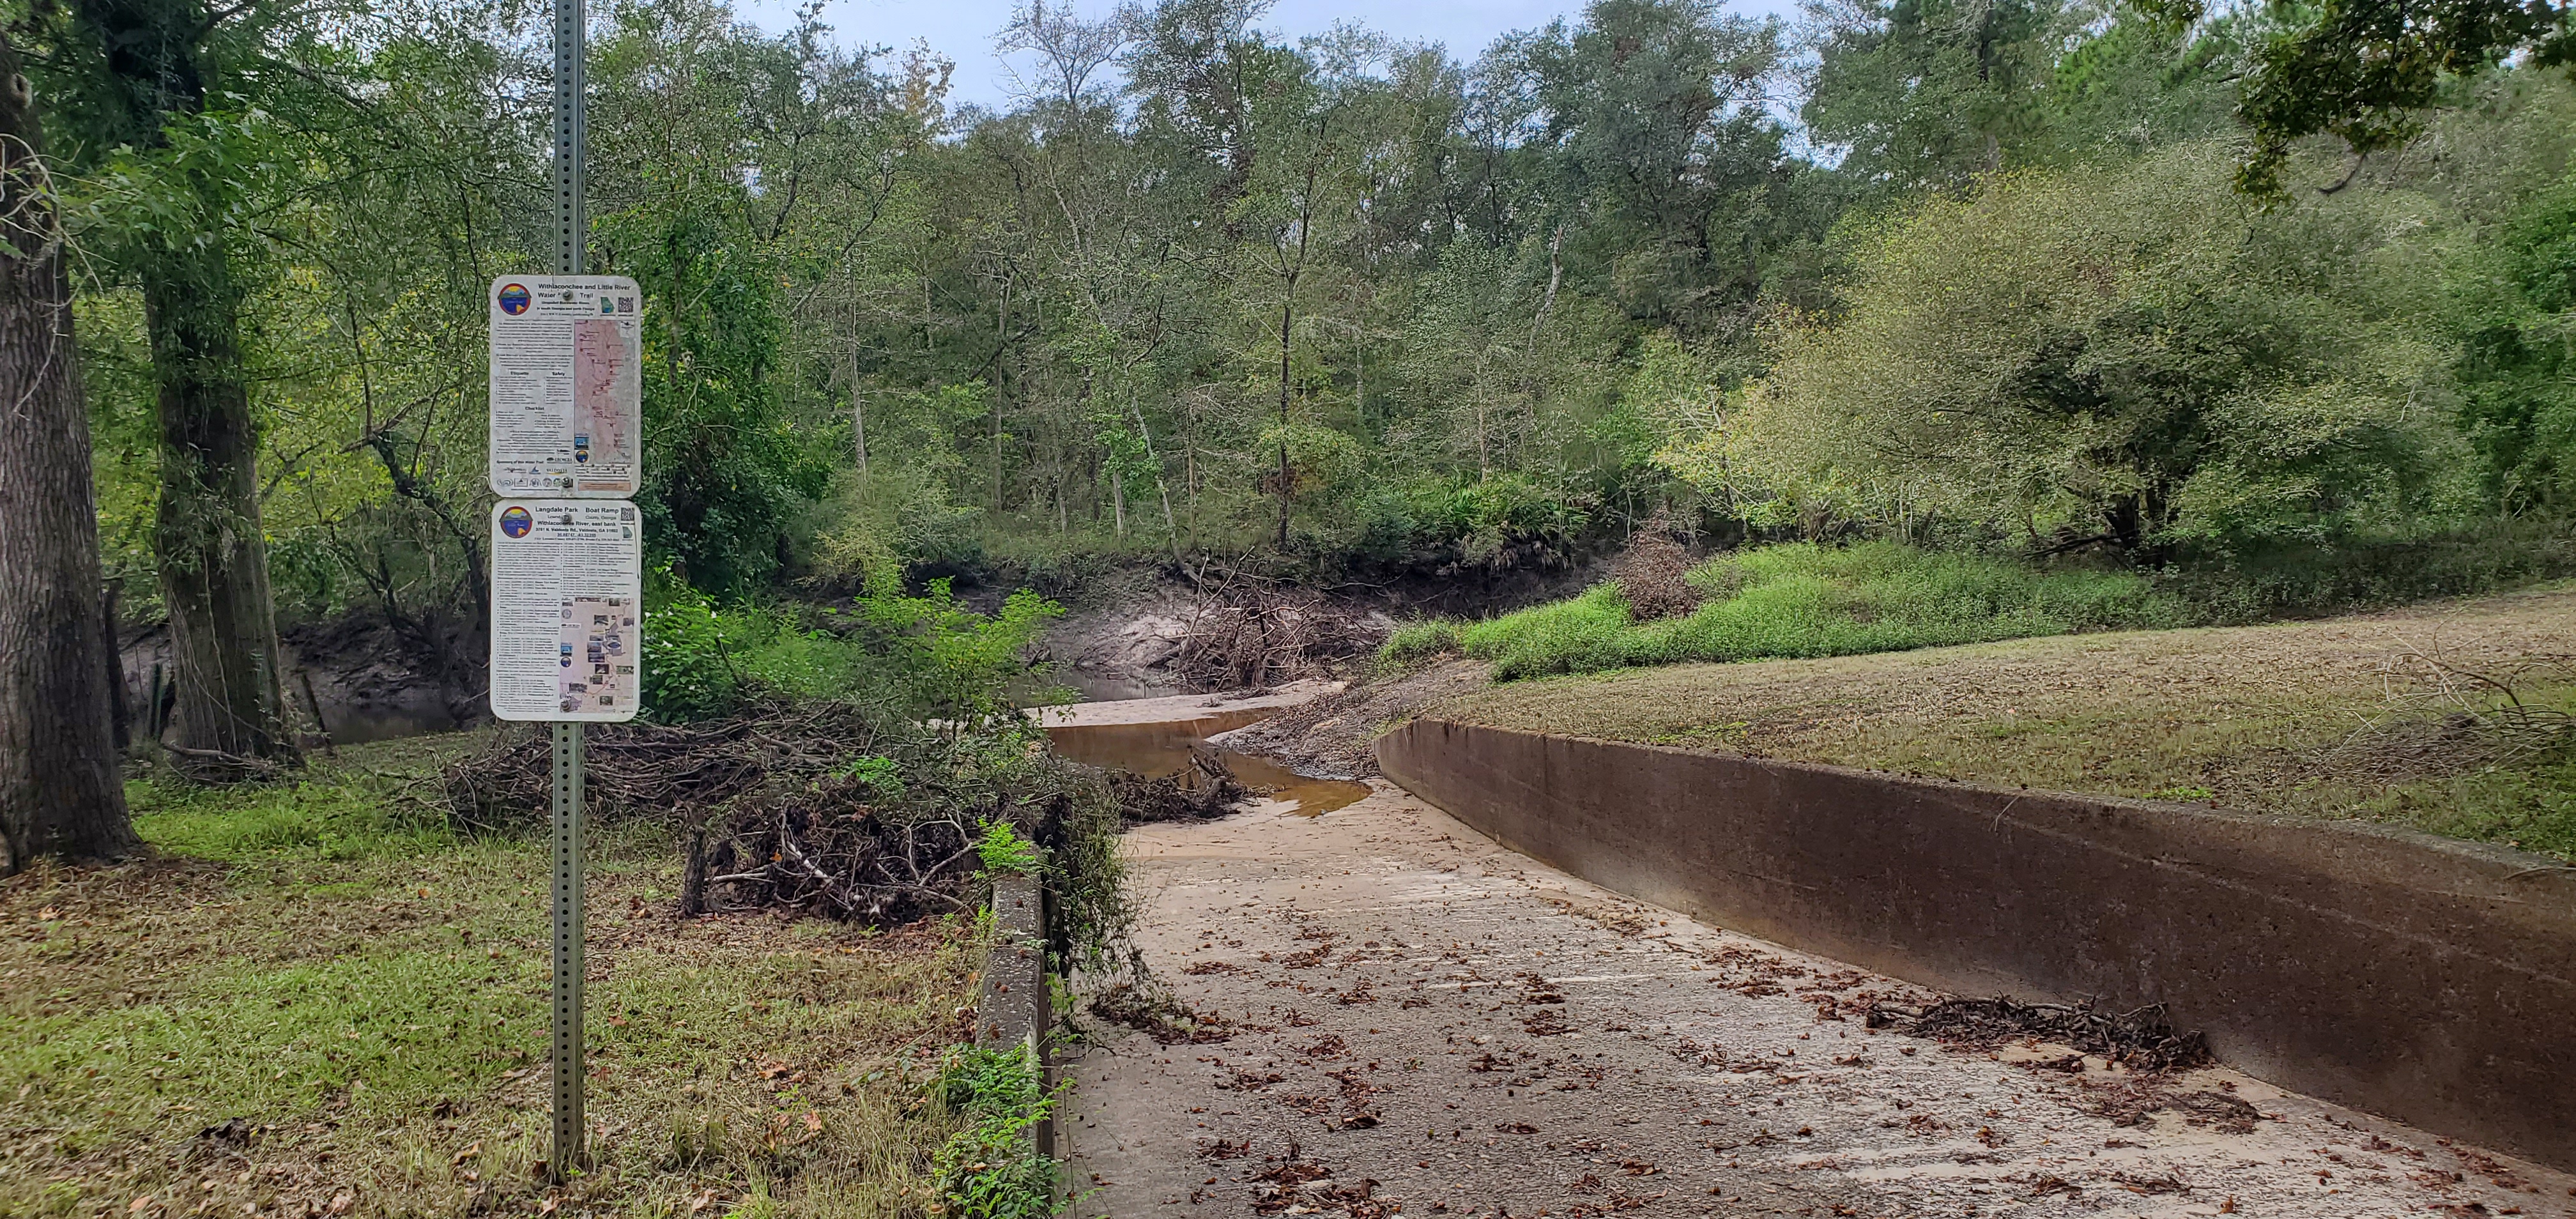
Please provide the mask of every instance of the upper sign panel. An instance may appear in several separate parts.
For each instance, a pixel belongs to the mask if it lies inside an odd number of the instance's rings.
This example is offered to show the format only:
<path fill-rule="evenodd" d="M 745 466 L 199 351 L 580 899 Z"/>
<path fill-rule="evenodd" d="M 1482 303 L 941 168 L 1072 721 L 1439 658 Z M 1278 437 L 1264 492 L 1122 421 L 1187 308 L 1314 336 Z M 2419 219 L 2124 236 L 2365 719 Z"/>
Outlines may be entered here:
<path fill-rule="evenodd" d="M 641 470 L 641 296 L 635 281 L 625 277 L 524 275 L 495 278 L 490 285 L 489 485 L 497 495 L 566 498 L 627 498 L 637 492 Z"/>

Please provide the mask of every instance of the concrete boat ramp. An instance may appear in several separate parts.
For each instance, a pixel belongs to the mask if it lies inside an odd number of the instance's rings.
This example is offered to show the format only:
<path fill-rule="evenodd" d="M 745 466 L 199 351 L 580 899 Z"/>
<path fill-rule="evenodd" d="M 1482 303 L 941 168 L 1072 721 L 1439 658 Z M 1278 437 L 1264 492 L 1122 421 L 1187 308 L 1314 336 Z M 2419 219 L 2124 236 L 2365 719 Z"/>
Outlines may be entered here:
<path fill-rule="evenodd" d="M 1904 982 L 1746 937 L 1614 894 L 1495 845 L 1438 809 L 1379 779 L 1368 798 L 1315 818 L 1256 811 L 1214 822 L 1141 826 L 1128 834 L 1146 915 L 1138 939 L 1148 966 L 1201 1020 L 1203 1040 L 1171 1043 L 1084 1015 L 1091 1043 L 1073 1048 L 1057 1142 L 1082 1216 L 1461 1215 L 2165 1216 L 2235 1214 L 2287 1217 L 2576 1214 L 2576 1178 L 2282 1090 L 2224 1067 L 2151 1077 L 2037 1042 L 1977 1050 L 1865 1027 L 1870 1002 L 1917 1003 L 1930 996 Z"/>

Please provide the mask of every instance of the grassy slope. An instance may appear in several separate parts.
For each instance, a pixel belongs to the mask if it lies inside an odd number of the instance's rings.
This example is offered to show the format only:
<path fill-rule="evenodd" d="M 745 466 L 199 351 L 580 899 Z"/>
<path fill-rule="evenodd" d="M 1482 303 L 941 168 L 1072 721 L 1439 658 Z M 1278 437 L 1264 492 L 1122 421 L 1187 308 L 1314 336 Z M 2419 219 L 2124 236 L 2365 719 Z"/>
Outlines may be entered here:
<path fill-rule="evenodd" d="M 1707 599 L 1692 613 L 1656 622 L 1636 623 L 1620 590 L 1608 582 L 1572 599 L 1465 626 L 1440 628 L 1471 656 L 1493 662 L 1497 679 L 1681 662 L 1845 655 L 2092 630 L 2180 625 L 2191 618 L 2187 608 L 2134 575 L 2073 569 L 2042 571 L 2003 560 L 1925 551 L 1883 542 L 1835 548 L 1793 543 L 1719 556 L 1690 571 L 1688 579 Z M 1448 644 L 1417 627 L 1418 638 L 1402 635 L 1389 643 L 1391 658 Z"/>
<path fill-rule="evenodd" d="M 1692 746 L 1989 783 L 2215 803 L 2255 811 L 2367 818 L 2576 859 L 2576 761 L 2566 746 L 2513 753 L 2487 730 L 2460 728 L 2460 712 L 2487 710 L 2496 699 L 2460 672 L 2508 676 L 2544 726 L 2576 703 L 2576 592 L 2564 587 L 2336 619 L 2249 627 L 2080 635 L 1833 659 L 1680 666 L 1500 685 L 1443 703 L 1428 714 L 1528 730 Z"/>
<path fill-rule="evenodd" d="M 214 794 L 131 784 L 139 829 L 163 857 L 107 870 L 40 869 L 0 884 L 0 1110 L 0 1215 L 296 1215 L 345 1196 L 348 1213 L 426 1215 L 533 1209 L 548 1128 L 546 848 L 542 838 L 468 842 L 401 808 L 390 772 L 426 769 L 454 739 L 347 749 L 295 785 Z M 916 1101 L 948 1040 L 982 950 L 972 928 L 946 924 L 875 938 L 833 924 L 737 915 L 682 922 L 668 916 L 678 871 L 666 831 L 594 832 L 589 907 L 589 1113 L 598 1167 L 563 1195 L 565 1208 L 637 1215 L 920 1214 L 929 1156 L 956 1124 Z M 237 1117 L 256 1128 L 244 1145 L 198 1134 Z"/>

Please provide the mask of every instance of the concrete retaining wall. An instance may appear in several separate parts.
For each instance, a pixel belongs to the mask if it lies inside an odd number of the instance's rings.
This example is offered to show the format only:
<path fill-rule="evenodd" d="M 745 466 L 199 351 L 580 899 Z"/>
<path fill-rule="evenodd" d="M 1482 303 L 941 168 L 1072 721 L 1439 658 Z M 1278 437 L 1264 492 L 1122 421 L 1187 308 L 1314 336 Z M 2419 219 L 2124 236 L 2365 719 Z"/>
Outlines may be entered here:
<path fill-rule="evenodd" d="M 2529 855 L 2415 835 L 2140 802 L 1976 787 L 1834 768 L 1417 720 L 1377 744 L 1387 777 L 1511 848 L 1618 891 L 1777 942 L 1961 994 L 2100 999 L 2111 1008 L 2166 1002 L 2180 1026 L 2203 1029 L 2229 1063 L 2280 1085 L 2563 1167 L 2576 1168 L 2576 872 Z"/>
<path fill-rule="evenodd" d="M 1046 967 L 1046 895 L 1043 886 L 1031 877 L 1005 874 L 994 878 L 991 905 L 996 934 L 982 975 L 975 1015 L 975 1043 L 982 1048 L 1024 1047 L 1039 1066 L 1044 1080 L 1051 1087 L 1055 1078 L 1047 1041 L 1053 1011 Z M 1054 1155 L 1055 1133 L 1051 1116 L 1029 1129 L 1035 1147 L 1044 1154 Z"/>

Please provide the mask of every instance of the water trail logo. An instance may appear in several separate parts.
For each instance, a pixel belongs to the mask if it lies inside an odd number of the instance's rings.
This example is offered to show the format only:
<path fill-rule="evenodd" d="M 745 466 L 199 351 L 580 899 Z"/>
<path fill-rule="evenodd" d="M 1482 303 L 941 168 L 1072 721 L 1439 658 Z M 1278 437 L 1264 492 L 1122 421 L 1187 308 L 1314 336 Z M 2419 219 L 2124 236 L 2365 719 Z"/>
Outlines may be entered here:
<path fill-rule="evenodd" d="M 502 531 L 509 537 L 514 539 L 524 537 L 530 532 L 533 523 L 531 515 L 525 507 L 513 506 L 502 511 L 499 520 Z"/>
<path fill-rule="evenodd" d="M 517 283 L 510 283 L 503 286 L 498 293 L 498 301 L 505 314 L 516 316 L 524 313 L 532 303 L 531 293 L 524 285 Z"/>

